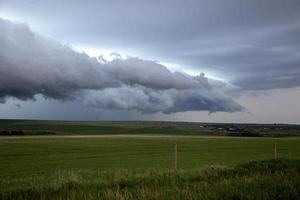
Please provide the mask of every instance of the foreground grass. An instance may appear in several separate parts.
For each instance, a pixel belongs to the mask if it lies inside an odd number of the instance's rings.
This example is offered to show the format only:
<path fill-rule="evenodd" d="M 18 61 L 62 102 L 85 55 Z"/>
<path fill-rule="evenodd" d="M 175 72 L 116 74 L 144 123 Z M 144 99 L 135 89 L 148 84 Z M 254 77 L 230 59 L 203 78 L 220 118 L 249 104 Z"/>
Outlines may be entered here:
<path fill-rule="evenodd" d="M 137 137 L 108 137 L 100 138 L 96 137 L 78 138 L 50 137 L 16 137 L 0 138 L 0 199 L 116 199 L 299 199 L 300 163 L 300 138 L 243 138 L 221 137 L 149 137 L 145 138 Z M 171 170 L 173 144 L 178 144 L 178 171 Z M 272 158 L 272 144 L 277 143 L 279 160 L 248 162 L 252 160 L 267 160 Z"/>
<path fill-rule="evenodd" d="M 166 169 L 164 170 L 150 169 L 142 171 L 137 170 L 103 171 L 92 170 L 82 171 L 62 171 L 46 176 L 41 175 L 37 176 L 29 176 L 25 178 L 1 179 L 0 184 L 0 198 L 3 199 L 300 199 L 300 160 L 293 160 L 281 159 L 279 160 L 257 161 L 229 168 L 227 167 L 211 167 L 204 169 L 195 168 L 175 171 Z"/>

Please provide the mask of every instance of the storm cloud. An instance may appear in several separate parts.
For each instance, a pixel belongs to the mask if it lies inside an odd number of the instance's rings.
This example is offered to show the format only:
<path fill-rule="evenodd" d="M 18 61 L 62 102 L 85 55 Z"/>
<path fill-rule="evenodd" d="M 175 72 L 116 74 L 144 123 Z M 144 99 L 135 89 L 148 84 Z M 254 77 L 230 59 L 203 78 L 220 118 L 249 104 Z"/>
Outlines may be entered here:
<path fill-rule="evenodd" d="M 282 88 L 288 88 L 300 86 L 300 0 L 184 0 L 151 0 L 133 0 L 129 1 L 117 0 L 66 0 L 38 1 L 2 0 L 0 4 L 0 11 L 6 16 L 23 20 L 34 23 L 36 29 L 55 38 L 80 46 L 108 48 L 114 50 L 127 50 L 140 57 L 145 57 L 178 64 L 195 71 L 204 71 L 209 74 L 228 80 L 244 89 L 250 90 L 260 90 Z"/>
<path fill-rule="evenodd" d="M 167 114 L 177 112 L 192 111 L 207 110 L 211 112 L 223 111 L 228 112 L 242 111 L 245 109 L 236 103 L 233 99 L 226 95 L 221 91 L 217 91 L 214 89 L 209 90 L 193 89 L 178 90 L 174 89 L 160 90 L 156 90 L 140 86 L 130 87 L 124 86 L 120 88 L 109 88 L 102 91 L 96 92 L 93 91 L 86 100 L 86 105 L 102 109 L 136 110 L 140 111 L 142 113 L 149 113 L 162 112 Z"/>
<path fill-rule="evenodd" d="M 164 66 L 156 62 L 135 57 L 119 58 L 108 61 L 90 57 L 86 54 L 75 51 L 71 47 L 42 36 L 31 31 L 28 25 L 1 19 L 0 21 L 0 99 L 3 104 L 7 98 L 17 98 L 23 100 L 34 100 L 35 96 L 40 94 L 47 98 L 51 98 L 65 101 L 83 97 L 85 105 L 103 109 L 134 110 L 144 113 L 151 113 L 160 112 L 167 113 L 200 110 L 206 110 L 211 112 L 224 111 L 230 112 L 243 111 L 243 107 L 234 101 L 236 87 L 224 82 L 208 78 L 203 74 L 192 76 L 179 72 L 171 72 Z"/>

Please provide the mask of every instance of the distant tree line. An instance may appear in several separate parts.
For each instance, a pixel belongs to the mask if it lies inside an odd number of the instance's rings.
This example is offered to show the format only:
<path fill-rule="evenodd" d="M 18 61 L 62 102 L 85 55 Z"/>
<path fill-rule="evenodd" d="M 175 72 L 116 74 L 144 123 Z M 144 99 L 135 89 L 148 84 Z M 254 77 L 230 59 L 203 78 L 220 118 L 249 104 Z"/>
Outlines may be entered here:
<path fill-rule="evenodd" d="M 255 132 L 244 130 L 239 130 L 241 131 L 230 132 L 226 135 L 231 136 L 247 137 L 259 137 L 263 136 L 263 135 L 257 132 Z"/>
<path fill-rule="evenodd" d="M 22 130 L 0 130 L 0 136 L 16 136 L 33 135 L 53 135 L 57 134 L 55 132 L 45 131 L 34 131 L 26 132 Z"/>
<path fill-rule="evenodd" d="M 18 136 L 25 135 L 24 131 L 20 130 L 8 130 L 10 131 L 6 130 L 2 130 L 1 132 L 0 130 L 0 135 L 3 136 Z"/>

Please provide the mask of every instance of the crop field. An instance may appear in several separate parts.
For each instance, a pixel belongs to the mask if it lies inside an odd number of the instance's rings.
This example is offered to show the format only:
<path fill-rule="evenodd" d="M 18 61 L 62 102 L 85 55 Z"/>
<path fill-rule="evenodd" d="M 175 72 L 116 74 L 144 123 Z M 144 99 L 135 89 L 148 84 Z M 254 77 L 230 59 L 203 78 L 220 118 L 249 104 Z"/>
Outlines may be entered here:
<path fill-rule="evenodd" d="M 67 138 L 63 137 L 51 138 L 51 136 L 42 136 L 37 138 L 32 137 L 24 138 L 0 138 L 0 160 L 1 158 L 0 173 L 1 177 L 8 176 L 20 176 L 29 174 L 48 173 L 58 170 L 83 169 L 97 169 L 101 170 L 116 169 L 120 169 L 171 168 L 173 143 L 178 145 L 178 168 L 194 168 L 212 165 L 232 165 L 247 162 L 253 160 L 263 160 L 272 158 L 272 146 L 275 141 L 277 144 L 279 158 L 285 158 L 300 159 L 300 138 L 282 138 L 278 139 L 264 138 L 253 138 L 201 137 L 197 138 L 181 137 L 101 137 L 93 137 L 79 138 L 75 137 Z"/>
<path fill-rule="evenodd" d="M 0 199 L 251 199 L 256 196 L 265 199 L 276 199 L 277 195 L 282 195 L 280 199 L 300 199 L 300 137 L 232 137 L 211 133 L 213 129 L 195 123 L 187 124 L 183 123 L 159 122 L 135 123 L 117 122 L 80 122 L 81 127 L 74 122 L 64 122 L 58 127 L 59 122 L 39 121 L 35 126 L 33 121 L 1 121 L 0 129 L 4 130 L 43 131 L 48 133 L 44 135 L 0 136 Z M 148 127 L 148 131 L 168 127 L 167 132 L 154 132 L 139 134 L 128 130 L 142 130 Z M 172 168 L 174 143 L 177 144 L 177 170 Z M 110 134 L 101 132 L 106 127 L 116 127 L 116 131 Z M 277 144 L 278 160 L 273 160 L 273 143 Z M 187 134 L 180 133 L 176 130 L 191 131 Z M 79 130 L 73 132 L 70 127 L 74 128 L 78 126 Z M 127 132 L 121 132 L 126 124 Z M 84 129 L 91 126 L 95 129 Z M 55 131 L 55 134 L 47 134 Z"/>

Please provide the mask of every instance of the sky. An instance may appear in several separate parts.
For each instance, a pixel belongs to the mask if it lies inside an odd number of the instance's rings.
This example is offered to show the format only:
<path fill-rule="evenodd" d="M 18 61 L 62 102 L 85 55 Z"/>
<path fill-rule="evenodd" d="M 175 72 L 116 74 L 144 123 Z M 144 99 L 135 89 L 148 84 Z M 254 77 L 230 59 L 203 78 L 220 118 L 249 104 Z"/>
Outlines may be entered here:
<path fill-rule="evenodd" d="M 0 118 L 87 120 L 153 120 L 256 123 L 300 123 L 300 0 L 184 0 L 155 0 L 151 1 L 141 0 L 84 0 L 53 0 L 49 1 L 31 0 L 0 0 Z"/>

